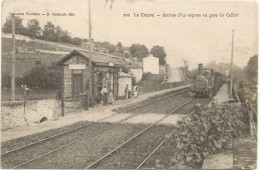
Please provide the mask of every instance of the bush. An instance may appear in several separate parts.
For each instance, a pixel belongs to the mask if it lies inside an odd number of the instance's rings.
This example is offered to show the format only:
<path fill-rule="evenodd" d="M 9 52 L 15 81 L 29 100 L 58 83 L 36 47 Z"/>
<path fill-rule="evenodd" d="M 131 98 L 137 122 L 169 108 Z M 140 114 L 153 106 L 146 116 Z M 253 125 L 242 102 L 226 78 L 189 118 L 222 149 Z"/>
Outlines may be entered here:
<path fill-rule="evenodd" d="M 75 37 L 71 39 L 72 44 L 79 45 L 81 45 L 82 41 L 82 39 L 78 37 Z"/>
<path fill-rule="evenodd" d="M 29 87 L 34 87 L 44 89 L 58 89 L 61 87 L 62 81 L 62 73 L 60 69 L 53 66 L 50 66 L 48 67 L 44 65 L 40 65 L 33 68 L 28 74 L 24 76 L 25 84 Z"/>
<path fill-rule="evenodd" d="M 6 74 L 2 74 L 1 81 L 1 85 L 2 89 L 5 88 L 11 88 L 11 76 Z M 19 77 L 16 77 L 15 82 L 15 86 L 17 87 L 21 87 L 21 85 L 25 83 L 24 79 Z"/>
<path fill-rule="evenodd" d="M 239 104 L 230 104 L 226 103 L 220 104 L 212 103 L 211 106 L 207 106 L 195 105 L 195 111 L 189 118 L 182 121 L 178 122 L 176 131 L 173 137 L 176 141 L 176 145 L 177 151 L 172 161 L 174 168 L 178 169 L 184 167 L 201 168 L 203 162 L 206 156 L 211 154 L 216 153 L 226 148 L 232 141 L 234 137 L 238 136 L 242 127 L 241 117 L 240 106 Z"/>
<path fill-rule="evenodd" d="M 146 73 L 145 72 L 142 76 L 142 80 L 146 80 L 153 74 L 150 72 Z"/>

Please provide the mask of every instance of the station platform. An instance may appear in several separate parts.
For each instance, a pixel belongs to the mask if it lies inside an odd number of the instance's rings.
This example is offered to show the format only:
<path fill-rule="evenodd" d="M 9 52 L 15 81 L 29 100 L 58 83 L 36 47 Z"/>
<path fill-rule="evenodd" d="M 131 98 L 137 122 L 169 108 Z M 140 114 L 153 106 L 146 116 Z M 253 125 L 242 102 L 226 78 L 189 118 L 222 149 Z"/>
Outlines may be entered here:
<path fill-rule="evenodd" d="M 229 101 L 229 95 L 228 88 L 228 84 L 223 84 L 223 85 L 215 96 L 214 99 L 218 102 L 220 103 Z"/>
<path fill-rule="evenodd" d="M 3 142 L 14 139 L 46 131 L 59 128 L 66 126 L 68 126 L 81 121 L 96 121 L 114 114 L 113 110 L 117 108 L 135 104 L 148 99 L 152 97 L 163 95 L 167 93 L 183 89 L 191 87 L 189 86 L 191 85 L 186 85 L 180 87 L 162 90 L 154 92 L 148 93 L 147 93 L 140 95 L 136 98 L 127 99 L 114 101 L 112 105 L 103 106 L 100 104 L 88 110 L 81 110 L 77 112 L 67 113 L 64 117 L 60 117 L 58 120 L 54 121 L 46 121 L 41 123 L 28 126 L 22 126 L 4 130 L 1 131 L 1 142 Z"/>

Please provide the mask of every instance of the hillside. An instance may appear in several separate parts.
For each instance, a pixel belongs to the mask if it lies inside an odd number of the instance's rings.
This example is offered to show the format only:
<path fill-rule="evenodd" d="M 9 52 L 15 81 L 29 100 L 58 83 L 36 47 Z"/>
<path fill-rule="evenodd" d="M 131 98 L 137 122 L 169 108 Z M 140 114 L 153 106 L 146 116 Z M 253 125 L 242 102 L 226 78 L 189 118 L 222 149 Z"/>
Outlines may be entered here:
<path fill-rule="evenodd" d="M 21 78 L 27 73 L 34 67 L 38 64 L 42 64 L 48 66 L 49 66 L 61 59 L 64 56 L 73 50 L 78 50 L 83 52 L 87 52 L 87 49 L 79 46 L 68 44 L 54 42 L 35 39 L 32 39 L 26 36 L 20 35 L 16 35 L 16 77 Z M 2 37 L 2 77 L 6 76 L 10 76 L 11 72 L 11 61 L 12 43 L 11 34 L 4 34 L 3 32 Z M 127 59 L 117 56 L 113 56 L 113 58 L 122 64 L 129 64 L 132 62 Z M 99 52 L 94 52 L 97 53 Z M 105 54 L 108 55 L 110 54 Z"/>
<path fill-rule="evenodd" d="M 40 43 L 36 42 L 21 40 L 17 40 L 16 43 L 16 77 L 22 77 L 38 64 L 41 64 L 49 66 L 57 61 L 63 57 L 64 55 L 69 53 L 69 49 L 66 49 L 47 44 Z M 8 38 L 2 38 L 2 76 L 5 75 L 9 75 L 10 77 L 11 71 L 11 58 L 12 44 L 12 40 Z"/>

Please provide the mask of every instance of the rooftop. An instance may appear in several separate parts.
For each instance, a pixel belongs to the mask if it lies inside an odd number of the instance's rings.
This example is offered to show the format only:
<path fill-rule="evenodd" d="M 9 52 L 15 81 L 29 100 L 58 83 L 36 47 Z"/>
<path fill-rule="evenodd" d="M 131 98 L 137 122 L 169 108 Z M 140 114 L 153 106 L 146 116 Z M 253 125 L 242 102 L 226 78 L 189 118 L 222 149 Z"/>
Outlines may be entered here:
<path fill-rule="evenodd" d="M 115 66 L 120 66 L 121 64 L 121 63 L 117 61 L 117 60 L 113 58 L 113 56 L 102 53 L 92 52 L 92 62 L 97 65 L 101 65 L 108 66 L 111 61 L 114 65 Z M 70 59 L 72 57 L 76 55 L 79 55 L 87 59 L 88 61 L 89 59 L 89 54 L 88 52 L 84 52 L 76 50 L 74 50 L 65 56 L 60 60 L 56 63 L 58 65 L 64 63 Z"/>

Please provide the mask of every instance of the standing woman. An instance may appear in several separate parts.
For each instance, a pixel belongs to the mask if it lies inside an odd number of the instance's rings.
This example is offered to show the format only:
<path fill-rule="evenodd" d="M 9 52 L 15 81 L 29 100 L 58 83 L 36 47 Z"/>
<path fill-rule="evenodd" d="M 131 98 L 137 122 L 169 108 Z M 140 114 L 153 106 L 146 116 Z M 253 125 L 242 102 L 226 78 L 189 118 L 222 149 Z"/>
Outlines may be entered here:
<path fill-rule="evenodd" d="M 133 89 L 133 94 L 136 99 L 138 96 L 137 87 L 136 84 Z"/>
<path fill-rule="evenodd" d="M 108 97 L 108 104 L 112 104 L 114 100 L 113 97 L 113 91 L 111 90 L 109 90 Z"/>

